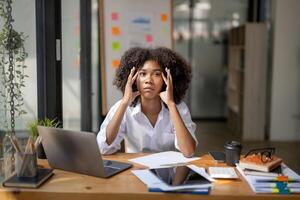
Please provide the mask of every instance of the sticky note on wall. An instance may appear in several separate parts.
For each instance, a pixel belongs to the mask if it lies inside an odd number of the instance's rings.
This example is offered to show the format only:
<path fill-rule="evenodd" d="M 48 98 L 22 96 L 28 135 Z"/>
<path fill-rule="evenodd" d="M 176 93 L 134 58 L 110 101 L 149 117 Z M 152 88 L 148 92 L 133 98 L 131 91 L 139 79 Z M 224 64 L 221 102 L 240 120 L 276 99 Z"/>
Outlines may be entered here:
<path fill-rule="evenodd" d="M 116 36 L 120 35 L 120 31 L 119 27 L 112 27 L 112 35 Z"/>
<path fill-rule="evenodd" d="M 112 43 L 112 47 L 113 51 L 119 51 L 121 46 L 119 42 L 115 41 L 113 42 Z"/>
<path fill-rule="evenodd" d="M 116 21 L 119 19 L 119 14 L 115 12 L 112 12 L 111 15 L 111 20 Z"/>
<path fill-rule="evenodd" d="M 166 22 L 168 19 L 168 15 L 164 13 L 161 13 L 160 16 L 160 18 L 162 22 Z"/>
<path fill-rule="evenodd" d="M 113 60 L 112 61 L 112 68 L 118 68 L 120 64 L 120 60 L 115 59 Z"/>
<path fill-rule="evenodd" d="M 145 37 L 145 38 L 148 43 L 152 43 L 153 41 L 153 36 L 151 34 L 147 34 Z"/>

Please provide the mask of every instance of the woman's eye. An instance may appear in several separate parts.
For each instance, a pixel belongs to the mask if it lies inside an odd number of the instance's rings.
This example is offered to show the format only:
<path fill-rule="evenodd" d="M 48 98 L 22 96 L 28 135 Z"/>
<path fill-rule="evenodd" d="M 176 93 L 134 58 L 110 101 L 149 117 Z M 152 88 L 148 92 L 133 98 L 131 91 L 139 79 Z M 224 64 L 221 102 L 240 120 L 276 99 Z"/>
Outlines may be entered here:
<path fill-rule="evenodd" d="M 147 74 L 144 72 L 140 72 L 139 75 L 141 76 L 145 76 Z"/>
<path fill-rule="evenodd" d="M 161 72 L 157 72 L 153 75 L 157 76 L 161 76 Z"/>

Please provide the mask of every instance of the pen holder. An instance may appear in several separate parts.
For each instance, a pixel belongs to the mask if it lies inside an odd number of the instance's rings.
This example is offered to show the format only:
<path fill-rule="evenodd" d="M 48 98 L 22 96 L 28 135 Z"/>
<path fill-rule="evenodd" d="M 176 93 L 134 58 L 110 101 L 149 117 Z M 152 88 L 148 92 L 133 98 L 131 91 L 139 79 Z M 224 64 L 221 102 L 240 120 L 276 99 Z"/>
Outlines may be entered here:
<path fill-rule="evenodd" d="M 16 155 L 15 162 L 16 160 L 16 171 L 17 177 L 35 177 L 37 174 L 37 170 L 38 168 L 37 163 L 37 159 L 35 151 L 34 153 L 18 153 L 14 154 Z"/>

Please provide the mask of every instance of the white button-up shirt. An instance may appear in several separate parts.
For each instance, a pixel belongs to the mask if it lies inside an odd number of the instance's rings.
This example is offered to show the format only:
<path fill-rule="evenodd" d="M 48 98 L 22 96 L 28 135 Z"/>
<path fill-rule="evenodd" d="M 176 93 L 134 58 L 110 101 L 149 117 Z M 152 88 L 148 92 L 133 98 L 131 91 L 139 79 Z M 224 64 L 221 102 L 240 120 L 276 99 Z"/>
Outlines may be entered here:
<path fill-rule="evenodd" d="M 175 150 L 175 148 L 179 150 L 174 126 L 171 120 L 169 111 L 162 102 L 162 108 L 159 114 L 156 122 L 154 128 L 151 124 L 148 118 L 144 114 L 141 110 L 141 104 L 139 103 L 134 107 L 128 106 L 125 112 L 117 135 L 114 141 L 109 145 L 106 142 L 106 130 L 107 126 L 115 114 L 119 105 L 121 101 L 118 101 L 110 110 L 100 128 L 100 130 L 97 136 L 97 140 L 100 151 L 103 154 L 111 154 L 115 152 L 121 148 L 120 142 L 125 138 L 125 142 L 126 152 L 130 153 L 145 152 L 157 152 Z M 189 109 L 185 103 L 183 101 L 177 105 L 177 108 L 185 124 L 185 125 L 196 142 L 198 144 L 197 140 L 195 136 L 196 124 L 192 121 Z"/>

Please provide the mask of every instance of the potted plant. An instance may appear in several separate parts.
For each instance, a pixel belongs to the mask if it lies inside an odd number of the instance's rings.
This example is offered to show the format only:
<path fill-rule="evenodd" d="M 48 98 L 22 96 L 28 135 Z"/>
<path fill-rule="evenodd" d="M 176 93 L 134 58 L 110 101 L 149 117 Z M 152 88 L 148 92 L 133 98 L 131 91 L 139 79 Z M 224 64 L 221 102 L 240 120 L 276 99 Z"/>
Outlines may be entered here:
<path fill-rule="evenodd" d="M 2 141 L 2 154 L 0 157 L 5 157 L 4 164 L 5 176 L 9 175 L 9 171 L 12 172 L 13 168 L 14 152 L 8 136 L 15 136 L 15 124 L 16 118 L 20 117 L 27 112 L 23 109 L 24 103 L 23 94 L 22 90 L 25 86 L 25 78 L 28 77 L 25 73 L 26 66 L 25 61 L 27 54 L 25 50 L 24 43 L 26 38 L 25 34 L 17 31 L 13 27 L 14 20 L 12 16 L 12 1 L 0 0 L 0 21 L 5 24 L 0 28 L 0 106 L 0 116 L 1 114 L 0 123 L 1 131 L 5 134 L 5 138 L 1 137 Z M 7 156 L 3 156 L 4 153 Z"/>
<path fill-rule="evenodd" d="M 57 119 L 52 119 L 46 118 L 42 120 L 35 120 L 29 123 L 28 125 L 28 129 L 30 134 L 33 138 L 36 141 L 39 135 L 37 126 L 55 127 L 55 128 L 59 127 L 60 123 Z M 37 148 L 37 152 L 38 158 L 42 159 L 46 159 L 46 155 L 43 148 L 42 143 L 39 143 L 38 147 Z"/>

